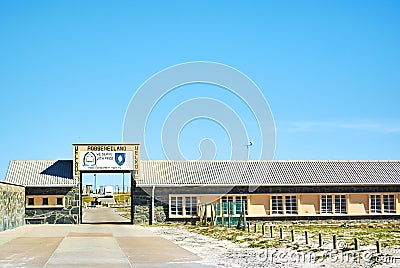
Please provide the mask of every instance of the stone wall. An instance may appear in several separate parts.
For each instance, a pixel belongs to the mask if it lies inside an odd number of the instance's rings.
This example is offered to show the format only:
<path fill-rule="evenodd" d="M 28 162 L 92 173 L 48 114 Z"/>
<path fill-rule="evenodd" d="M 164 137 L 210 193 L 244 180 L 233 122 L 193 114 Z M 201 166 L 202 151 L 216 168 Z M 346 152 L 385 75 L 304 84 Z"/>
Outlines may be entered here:
<path fill-rule="evenodd" d="M 0 231 L 2 231 L 24 225 L 25 207 L 25 189 L 23 186 L 19 186 L 10 184 L 0 181 Z"/>
<path fill-rule="evenodd" d="M 138 187 L 134 189 L 133 195 L 134 213 L 134 224 L 149 224 L 151 215 L 151 196 L 147 192 L 149 189 L 144 190 Z M 164 222 L 167 220 L 168 210 L 168 203 L 165 203 L 165 197 L 160 197 L 155 199 L 154 210 L 155 222 Z M 150 191 L 151 194 L 151 188 Z M 157 196 L 157 191 L 156 194 Z"/>
<path fill-rule="evenodd" d="M 65 204 L 64 208 L 32 208 L 26 209 L 26 220 L 27 224 L 75 224 L 79 223 L 79 187 L 27 187 L 26 190 L 26 194 L 29 195 L 39 194 L 44 195 L 65 195 Z"/>

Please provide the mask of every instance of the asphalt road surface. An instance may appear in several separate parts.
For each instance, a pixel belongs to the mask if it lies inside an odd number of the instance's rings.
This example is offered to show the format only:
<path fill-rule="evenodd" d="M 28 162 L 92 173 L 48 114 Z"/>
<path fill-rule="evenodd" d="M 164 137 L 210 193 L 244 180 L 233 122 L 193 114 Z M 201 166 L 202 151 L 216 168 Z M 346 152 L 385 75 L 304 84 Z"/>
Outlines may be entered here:
<path fill-rule="evenodd" d="M 121 216 L 117 213 L 114 210 L 114 208 L 104 207 L 98 207 L 100 208 L 94 207 L 96 208 L 89 208 L 83 209 L 83 223 L 129 223 L 131 219 L 127 219 Z"/>

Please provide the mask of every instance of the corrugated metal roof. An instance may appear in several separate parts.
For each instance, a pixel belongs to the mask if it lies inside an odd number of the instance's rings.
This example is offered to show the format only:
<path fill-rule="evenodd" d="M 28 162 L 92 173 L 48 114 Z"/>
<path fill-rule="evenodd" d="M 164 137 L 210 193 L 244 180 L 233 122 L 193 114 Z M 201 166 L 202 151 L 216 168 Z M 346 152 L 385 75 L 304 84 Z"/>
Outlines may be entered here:
<path fill-rule="evenodd" d="M 383 185 L 400 184 L 400 161 L 364 160 L 281 160 L 262 161 L 251 160 L 247 161 L 229 160 L 176 161 L 162 160 L 141 160 L 141 174 L 137 181 L 138 186 L 167 185 L 173 185 L 177 186 L 184 185 L 258 185 L 338 185 L 342 184 L 353 185 Z M 6 182 L 27 186 L 72 186 L 76 184 L 72 177 L 72 160 L 58 160 L 54 161 L 42 160 L 12 160 L 10 164 L 6 178 Z"/>
<path fill-rule="evenodd" d="M 141 174 L 138 182 L 138 186 L 163 185 L 273 185 L 339 185 L 343 184 L 352 185 L 369 185 L 400 184 L 400 161 L 364 160 L 303 160 L 239 161 L 234 160 L 230 161 L 217 160 L 189 161 L 145 160 L 141 162 Z"/>
<path fill-rule="evenodd" d="M 6 182 L 26 186 L 72 186 L 77 184 L 73 181 L 72 173 L 72 160 L 11 160 L 6 177 Z"/>

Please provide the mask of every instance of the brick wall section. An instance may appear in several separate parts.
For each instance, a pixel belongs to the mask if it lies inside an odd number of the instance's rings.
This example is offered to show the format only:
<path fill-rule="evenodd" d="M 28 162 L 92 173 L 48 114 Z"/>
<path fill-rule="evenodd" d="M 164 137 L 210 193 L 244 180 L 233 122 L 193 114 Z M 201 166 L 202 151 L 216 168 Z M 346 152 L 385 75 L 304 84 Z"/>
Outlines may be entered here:
<path fill-rule="evenodd" d="M 0 181 L 0 231 L 15 228 L 24 225 L 25 207 L 25 187 L 21 186 L 10 184 Z"/>

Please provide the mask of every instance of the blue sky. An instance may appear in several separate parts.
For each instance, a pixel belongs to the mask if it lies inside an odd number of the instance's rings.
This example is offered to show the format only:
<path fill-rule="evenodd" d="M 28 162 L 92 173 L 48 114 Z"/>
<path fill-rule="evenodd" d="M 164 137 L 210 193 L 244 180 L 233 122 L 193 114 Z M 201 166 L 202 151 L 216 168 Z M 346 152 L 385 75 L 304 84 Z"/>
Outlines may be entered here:
<path fill-rule="evenodd" d="M 159 71 L 172 65 L 190 61 L 212 61 L 229 65 L 243 72 L 257 84 L 268 101 L 274 116 L 276 125 L 276 159 L 400 159 L 400 49 L 400 1 L 269 1 L 235 3 L 231 1 L 174 2 L 94 1 L 0 1 L 0 139 L 1 143 L 0 178 L 4 178 L 10 159 L 71 159 L 73 142 L 120 142 L 125 111 L 134 93 L 146 79 Z M 226 133 L 211 122 L 196 122 L 183 130 L 180 145 L 186 157 L 196 159 L 198 155 L 198 142 L 204 135 L 213 134 L 219 149 L 227 146 Z M 200 97 L 210 95 L 236 107 L 235 100 L 224 92 L 214 93 L 212 86 L 194 87 Z M 169 95 L 157 112 L 161 115 L 170 113 L 168 108 L 186 94 Z M 152 152 L 152 158 L 161 160 L 163 156 L 156 146 Z M 147 139 L 156 145 L 159 135 L 152 132 Z M 250 130 L 250 135 L 256 139 L 252 151 L 258 152 L 257 135 Z M 246 117 L 246 110 L 238 106 L 238 113 Z M 226 157 L 222 148 L 218 158 Z"/>

